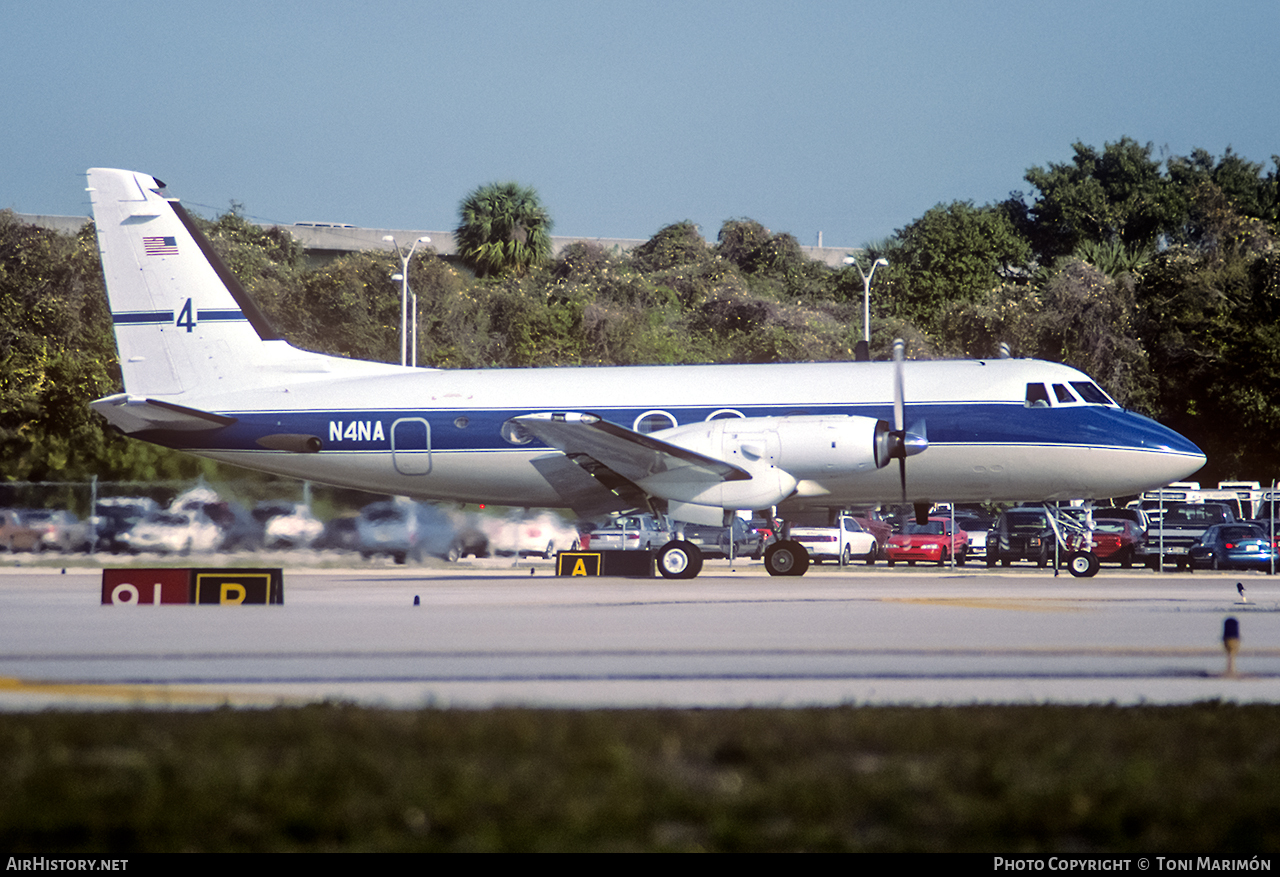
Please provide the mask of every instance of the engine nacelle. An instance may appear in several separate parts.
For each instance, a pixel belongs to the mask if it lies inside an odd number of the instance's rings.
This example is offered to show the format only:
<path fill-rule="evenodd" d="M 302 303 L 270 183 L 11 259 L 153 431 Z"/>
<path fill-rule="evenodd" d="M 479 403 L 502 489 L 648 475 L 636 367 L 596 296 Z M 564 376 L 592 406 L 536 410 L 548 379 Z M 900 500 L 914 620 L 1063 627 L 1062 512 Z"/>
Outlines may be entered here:
<path fill-rule="evenodd" d="M 727 418 L 682 426 L 653 433 L 655 438 L 739 465 L 756 475 L 760 463 L 780 468 L 798 479 L 871 472 L 890 463 L 890 427 L 885 421 L 867 417 L 839 415 L 793 415 L 782 417 L 754 418 Z"/>
<path fill-rule="evenodd" d="M 888 423 L 872 418 L 852 416 L 797 415 L 785 417 L 755 418 L 727 418 L 677 427 L 653 433 L 653 437 L 701 454 L 730 462 L 749 474 L 749 478 L 729 480 L 691 478 L 688 470 L 663 471 L 637 482 L 645 492 L 673 501 L 730 509 L 763 508 L 775 505 L 792 495 L 801 481 L 873 471 L 889 463 L 890 433 Z"/>

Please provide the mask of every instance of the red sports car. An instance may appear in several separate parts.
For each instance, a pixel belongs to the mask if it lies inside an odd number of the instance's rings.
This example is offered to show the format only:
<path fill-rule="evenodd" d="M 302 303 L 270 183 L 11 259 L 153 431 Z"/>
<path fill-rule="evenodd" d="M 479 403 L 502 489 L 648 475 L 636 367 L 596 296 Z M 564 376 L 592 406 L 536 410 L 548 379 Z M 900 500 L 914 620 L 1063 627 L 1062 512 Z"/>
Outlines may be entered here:
<path fill-rule="evenodd" d="M 891 566 L 901 560 L 913 566 L 917 561 L 929 562 L 944 566 L 953 556 L 957 565 L 964 565 L 967 553 L 968 533 L 958 528 L 952 532 L 950 518 L 930 518 L 923 526 L 910 519 L 904 522 L 905 532 L 892 535 L 886 547 L 887 563 Z"/>

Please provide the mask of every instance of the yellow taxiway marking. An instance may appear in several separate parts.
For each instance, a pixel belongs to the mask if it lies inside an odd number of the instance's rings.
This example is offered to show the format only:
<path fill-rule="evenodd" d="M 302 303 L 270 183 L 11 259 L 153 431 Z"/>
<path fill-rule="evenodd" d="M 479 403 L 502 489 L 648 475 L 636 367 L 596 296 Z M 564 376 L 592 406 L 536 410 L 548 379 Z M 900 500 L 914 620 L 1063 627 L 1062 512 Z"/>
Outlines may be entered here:
<path fill-rule="evenodd" d="M 159 684 L 115 683 L 70 683 L 31 681 L 10 677 L 0 677 L 0 695 L 10 694 L 55 695 L 84 698 L 97 698 L 147 704 L 219 705 L 224 704 L 245 705 L 258 704 L 270 706 L 281 703 L 282 699 L 276 696 L 254 695 L 242 691 L 208 690 Z"/>
<path fill-rule="evenodd" d="M 1065 612 L 1090 611 L 1085 607 L 1073 602 L 1056 599 L 1046 599 L 1026 598 L 1022 599 L 966 597 L 938 597 L 936 598 L 882 598 L 882 602 L 892 602 L 916 604 L 955 606 L 967 608 L 999 609 L 1017 611 L 1048 612 Z"/>

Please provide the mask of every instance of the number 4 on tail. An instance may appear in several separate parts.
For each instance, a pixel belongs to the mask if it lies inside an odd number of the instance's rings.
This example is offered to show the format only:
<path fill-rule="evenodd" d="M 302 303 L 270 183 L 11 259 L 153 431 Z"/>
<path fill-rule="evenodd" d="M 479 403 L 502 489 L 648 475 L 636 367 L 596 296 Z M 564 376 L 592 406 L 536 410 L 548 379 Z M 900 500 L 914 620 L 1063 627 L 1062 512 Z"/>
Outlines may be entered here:
<path fill-rule="evenodd" d="M 188 333 L 193 332 L 196 322 L 192 299 L 188 298 L 179 314 L 176 322 L 176 326 L 185 328 Z"/>

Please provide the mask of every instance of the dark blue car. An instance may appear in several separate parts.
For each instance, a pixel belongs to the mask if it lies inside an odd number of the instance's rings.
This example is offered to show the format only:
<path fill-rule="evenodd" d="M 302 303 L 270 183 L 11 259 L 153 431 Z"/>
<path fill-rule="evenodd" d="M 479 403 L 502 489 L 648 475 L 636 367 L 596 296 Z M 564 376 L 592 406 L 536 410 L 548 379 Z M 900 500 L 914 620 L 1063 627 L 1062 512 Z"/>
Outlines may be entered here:
<path fill-rule="evenodd" d="M 1256 525 L 1237 523 L 1212 525 L 1188 551 L 1192 568 L 1231 569 L 1261 569 L 1272 573 L 1277 555 L 1266 533 Z"/>

